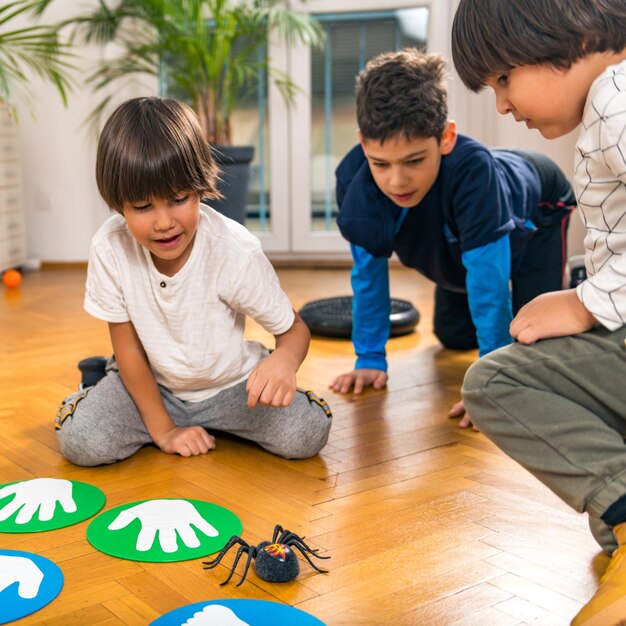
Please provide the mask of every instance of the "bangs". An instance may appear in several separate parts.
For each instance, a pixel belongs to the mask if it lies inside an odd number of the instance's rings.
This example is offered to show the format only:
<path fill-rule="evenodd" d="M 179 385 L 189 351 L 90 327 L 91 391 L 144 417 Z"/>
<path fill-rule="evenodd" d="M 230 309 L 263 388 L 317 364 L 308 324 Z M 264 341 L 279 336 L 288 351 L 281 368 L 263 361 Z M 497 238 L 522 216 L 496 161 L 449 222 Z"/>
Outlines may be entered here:
<path fill-rule="evenodd" d="M 472 91 L 481 91 L 488 77 L 506 72 L 517 66 L 547 64 L 566 69 L 585 53 L 582 33 L 571 24 L 569 11 L 559 11 L 559 3 L 536 2 L 534 7 L 522 2 L 479 1 L 462 0 L 454 19 L 452 29 L 452 54 L 455 67 L 463 83 Z"/>
<path fill-rule="evenodd" d="M 196 193 L 201 199 L 220 197 L 216 187 L 218 171 L 212 156 L 211 149 L 191 111 L 180 103 L 171 100 L 152 98 L 130 100 L 118 108 L 105 125 L 99 144 L 96 165 L 96 178 L 101 195 L 110 207 L 121 213 L 125 203 L 149 200 L 153 198 L 172 199 L 182 191 Z"/>
<path fill-rule="evenodd" d="M 496 49 L 492 43 L 490 38 L 485 36 L 484 25 L 476 13 L 469 11 L 467 16 L 460 15 L 461 8 L 455 16 L 452 32 L 452 55 L 455 68 L 464 85 L 473 92 L 479 92 L 485 85 L 486 79 L 495 74 L 507 71 L 514 67 L 514 63 L 503 49 Z"/>
<path fill-rule="evenodd" d="M 152 136 L 147 138 L 137 150 L 125 149 L 118 160 L 118 171 L 114 178 L 115 182 L 111 188 L 116 205 L 155 198 L 171 199 L 182 191 L 194 192 L 201 196 L 210 189 L 202 169 L 194 166 L 194 159 L 184 153 L 184 146 L 164 146 L 161 138 Z"/>

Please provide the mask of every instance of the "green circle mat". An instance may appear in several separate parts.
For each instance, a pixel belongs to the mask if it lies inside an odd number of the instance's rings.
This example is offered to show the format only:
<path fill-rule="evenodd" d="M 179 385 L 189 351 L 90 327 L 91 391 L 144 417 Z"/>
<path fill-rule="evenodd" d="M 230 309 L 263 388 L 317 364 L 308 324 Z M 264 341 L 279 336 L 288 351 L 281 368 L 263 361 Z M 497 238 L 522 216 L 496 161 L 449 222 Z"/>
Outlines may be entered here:
<path fill-rule="evenodd" d="M 104 493 L 99 488 L 86 483 L 61 479 L 40 478 L 0 484 L 0 532 L 9 533 L 30 533 L 58 529 L 78 523 L 92 516 L 102 509 L 106 500 Z"/>
<path fill-rule="evenodd" d="M 124 559 L 148 562 L 172 562 L 200 558 L 218 552 L 233 535 L 240 535 L 243 525 L 234 513 L 223 507 L 206 501 L 170 498 L 166 499 L 137 501 L 107 510 L 96 517 L 87 527 L 87 539 L 97 549 L 104 553 Z"/>

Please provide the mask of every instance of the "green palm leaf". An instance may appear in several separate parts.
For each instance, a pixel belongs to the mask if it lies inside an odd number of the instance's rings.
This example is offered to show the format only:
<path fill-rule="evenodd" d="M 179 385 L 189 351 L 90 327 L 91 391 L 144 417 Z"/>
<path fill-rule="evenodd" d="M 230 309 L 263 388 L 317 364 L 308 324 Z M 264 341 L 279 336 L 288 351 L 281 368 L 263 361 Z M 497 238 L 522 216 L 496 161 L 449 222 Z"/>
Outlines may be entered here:
<path fill-rule="evenodd" d="M 196 108 L 209 140 L 215 143 L 230 143 L 230 117 L 237 102 L 257 76 L 266 75 L 278 85 L 286 99 L 294 95 L 293 85 L 286 76 L 275 71 L 264 52 L 269 33 L 273 32 L 285 42 L 298 41 L 317 46 L 323 39 L 323 31 L 308 15 L 291 11 L 285 0 L 146 0 L 100 0 L 97 8 L 67 21 L 73 26 L 73 37 L 82 42 L 105 44 L 114 41 L 123 51 L 118 60 L 102 62 L 88 79 L 96 91 L 136 74 L 167 74 L 168 82 L 174 85 L 177 96 L 182 97 Z M 106 109 L 101 101 L 98 111 Z"/>
<path fill-rule="evenodd" d="M 70 62 L 72 58 L 70 46 L 59 41 L 55 27 L 36 24 L 38 25 L 16 27 L 11 25 L 18 21 L 22 25 L 28 18 L 33 18 L 41 15 L 51 0 L 15 0 L 0 7 L 0 100 L 7 104 L 12 114 L 16 117 L 16 107 L 19 101 L 32 102 L 32 96 L 28 88 L 29 76 L 35 74 L 52 83 L 58 91 L 66 105 L 71 84 L 69 74 L 73 66 Z"/>

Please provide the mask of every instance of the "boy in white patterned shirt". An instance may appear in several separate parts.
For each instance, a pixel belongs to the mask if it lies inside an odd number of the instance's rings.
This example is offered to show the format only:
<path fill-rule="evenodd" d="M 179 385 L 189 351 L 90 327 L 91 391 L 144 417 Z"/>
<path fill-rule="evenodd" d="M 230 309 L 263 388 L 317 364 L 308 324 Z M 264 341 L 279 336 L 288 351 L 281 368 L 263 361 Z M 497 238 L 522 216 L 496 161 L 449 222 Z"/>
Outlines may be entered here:
<path fill-rule="evenodd" d="M 576 146 L 574 179 L 578 205 L 586 227 L 585 243 L 587 279 L 574 289 L 540 295 L 522 308 L 511 324 L 511 334 L 519 342 L 488 354 L 469 369 L 463 386 L 464 405 L 478 428 L 576 510 L 588 512 L 592 531 L 602 547 L 614 556 L 597 592 L 573 620 L 574 626 L 615 626 L 626 622 L 626 294 L 626 2 L 618 0 L 461 0 L 453 24 L 453 55 L 456 68 L 465 85 L 476 92 L 486 85 L 494 89 L 498 111 L 539 130 L 548 139 L 563 136 L 582 124 Z"/>
<path fill-rule="evenodd" d="M 214 431 L 224 431 L 254 441 L 270 452 L 290 459 L 315 456 L 326 443 L 332 419 L 328 407 L 313 394 L 296 389 L 296 373 L 307 352 L 310 338 L 308 329 L 292 307 L 258 241 L 244 227 L 201 204 L 201 198 L 216 197 L 216 169 L 209 146 L 190 107 L 173 99 L 137 98 L 119 105 L 105 125 L 97 148 L 96 175 L 100 194 L 116 213 L 106 221 L 92 239 L 86 287 L 85 310 L 108 323 L 114 355 L 100 380 L 66 399 L 57 414 L 57 431 L 62 454 L 77 465 L 97 465 L 127 458 L 143 446 L 152 442 L 164 452 L 186 456 L 204 454 L 215 447 Z M 276 347 L 271 353 L 261 344 L 243 338 L 246 315 L 251 317 L 275 337 Z"/>

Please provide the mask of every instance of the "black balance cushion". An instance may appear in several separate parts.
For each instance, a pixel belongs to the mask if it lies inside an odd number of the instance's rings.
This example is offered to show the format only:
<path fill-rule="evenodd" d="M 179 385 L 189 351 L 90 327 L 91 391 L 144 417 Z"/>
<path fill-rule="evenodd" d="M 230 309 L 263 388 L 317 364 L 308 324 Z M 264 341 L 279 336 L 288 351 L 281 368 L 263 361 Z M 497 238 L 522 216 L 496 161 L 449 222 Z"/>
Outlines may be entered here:
<path fill-rule="evenodd" d="M 352 296 L 343 296 L 317 300 L 307 303 L 300 309 L 299 313 L 313 335 L 341 338 L 350 338 L 352 330 Z M 419 321 L 420 317 L 419 313 L 411 303 L 405 300 L 392 298 L 390 319 L 391 327 L 390 336 L 397 336 L 411 333 Z"/>

